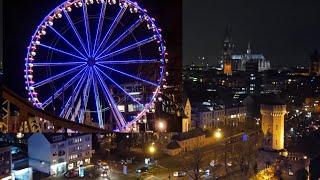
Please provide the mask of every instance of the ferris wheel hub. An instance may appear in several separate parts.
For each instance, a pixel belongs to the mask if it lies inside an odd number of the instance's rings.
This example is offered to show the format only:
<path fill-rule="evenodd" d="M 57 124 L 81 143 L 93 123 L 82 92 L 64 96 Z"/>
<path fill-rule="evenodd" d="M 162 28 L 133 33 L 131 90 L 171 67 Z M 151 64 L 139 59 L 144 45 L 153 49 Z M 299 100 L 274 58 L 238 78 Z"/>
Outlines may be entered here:
<path fill-rule="evenodd" d="M 94 66 L 96 63 L 96 59 L 94 58 L 88 58 L 87 62 L 88 66 Z"/>

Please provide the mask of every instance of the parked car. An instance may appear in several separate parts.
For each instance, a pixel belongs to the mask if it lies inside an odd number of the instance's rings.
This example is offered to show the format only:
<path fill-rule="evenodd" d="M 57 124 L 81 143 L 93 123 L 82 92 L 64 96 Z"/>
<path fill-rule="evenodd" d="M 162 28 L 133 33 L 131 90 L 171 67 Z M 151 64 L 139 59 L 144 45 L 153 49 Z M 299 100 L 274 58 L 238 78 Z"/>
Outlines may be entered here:
<path fill-rule="evenodd" d="M 100 176 L 104 178 L 107 177 L 108 177 L 108 172 L 106 171 L 102 171 L 100 175 Z"/>
<path fill-rule="evenodd" d="M 101 166 L 102 161 L 100 160 L 98 160 L 97 163 L 98 166 Z"/>
<path fill-rule="evenodd" d="M 109 167 L 107 163 L 106 162 L 102 162 L 101 165 L 101 169 L 104 170 L 109 170 Z"/>
<path fill-rule="evenodd" d="M 78 177 L 79 176 L 78 171 L 74 170 L 68 170 L 64 175 L 64 177 L 69 178 Z"/>
<path fill-rule="evenodd" d="M 173 173 L 173 176 L 176 177 L 182 177 L 186 176 L 186 172 L 182 171 L 177 171 Z"/>
<path fill-rule="evenodd" d="M 146 167 L 143 167 L 136 169 L 136 173 L 147 173 L 149 169 Z"/>
<path fill-rule="evenodd" d="M 288 175 L 291 176 L 295 175 L 294 174 L 292 170 L 293 169 L 289 169 L 288 171 Z"/>

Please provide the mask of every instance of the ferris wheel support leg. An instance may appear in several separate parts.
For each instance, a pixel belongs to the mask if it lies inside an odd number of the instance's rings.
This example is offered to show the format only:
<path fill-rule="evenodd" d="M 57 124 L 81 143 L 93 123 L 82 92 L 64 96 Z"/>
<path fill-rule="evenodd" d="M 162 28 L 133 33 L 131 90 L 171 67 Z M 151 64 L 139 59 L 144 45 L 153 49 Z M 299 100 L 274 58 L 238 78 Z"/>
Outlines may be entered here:
<path fill-rule="evenodd" d="M 76 98 L 77 98 L 80 92 L 82 85 L 83 87 L 84 80 L 87 78 L 84 78 L 86 73 L 87 73 L 87 69 L 86 71 L 82 76 L 80 80 L 77 84 L 72 94 L 69 98 L 67 102 L 61 112 L 59 116 L 64 118 L 69 117 L 70 113 L 71 113 L 72 105 L 72 103 L 73 105 Z"/>
<path fill-rule="evenodd" d="M 95 99 L 97 111 L 98 115 L 99 125 L 100 128 L 104 128 L 104 121 L 103 121 L 101 108 L 100 99 L 99 95 L 98 90 L 96 79 L 92 76 L 93 82 L 93 88 L 95 96 Z"/>
<path fill-rule="evenodd" d="M 121 129 L 126 126 L 126 122 L 123 116 L 119 110 L 108 88 L 104 82 L 103 81 L 101 75 L 97 72 L 96 68 L 94 68 L 94 72 L 95 72 L 98 78 L 103 90 L 103 92 L 111 110 L 113 115 L 116 120 L 117 126 L 120 130 Z"/>
<path fill-rule="evenodd" d="M 117 83 L 111 78 L 106 74 L 98 68 L 97 68 L 99 72 L 107 78 L 123 92 L 124 92 L 126 96 L 128 96 L 135 102 L 141 106 L 143 106 L 143 104 L 142 104 L 135 98 L 127 92 Z"/>
<path fill-rule="evenodd" d="M 44 108 L 51 103 L 52 103 L 52 101 L 56 98 L 61 95 L 61 93 L 75 83 L 76 80 L 80 78 L 81 74 L 83 74 L 83 71 L 86 69 L 84 69 L 82 70 L 74 76 L 62 87 L 57 91 L 54 93 L 53 97 L 51 96 L 50 98 L 43 102 L 42 107 L 43 108 Z"/>
<path fill-rule="evenodd" d="M 89 74 L 92 74 L 92 69 L 89 69 L 89 71 L 88 80 L 84 89 L 83 96 L 83 102 L 80 103 L 84 103 L 83 104 L 82 108 L 80 105 L 79 123 L 84 123 L 84 119 L 85 109 L 86 111 L 89 96 L 92 82 L 92 76 Z"/>

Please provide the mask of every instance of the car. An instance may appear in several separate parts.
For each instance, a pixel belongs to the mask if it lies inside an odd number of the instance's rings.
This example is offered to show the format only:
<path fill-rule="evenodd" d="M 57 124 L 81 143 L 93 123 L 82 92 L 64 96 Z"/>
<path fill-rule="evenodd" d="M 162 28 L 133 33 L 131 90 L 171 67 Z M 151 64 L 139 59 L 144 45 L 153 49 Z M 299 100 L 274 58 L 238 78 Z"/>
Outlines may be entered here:
<path fill-rule="evenodd" d="M 173 176 L 176 177 L 182 177 L 186 176 L 186 172 L 182 171 L 177 172 L 179 171 L 177 171 L 173 173 Z"/>
<path fill-rule="evenodd" d="M 101 169 L 104 170 L 109 170 L 109 167 L 107 163 L 106 162 L 102 162 L 101 165 Z"/>
<path fill-rule="evenodd" d="M 136 169 L 136 173 L 147 173 L 149 169 L 146 167 L 143 167 Z"/>
<path fill-rule="evenodd" d="M 101 166 L 102 162 L 101 160 L 98 160 L 97 163 L 98 166 Z"/>
<path fill-rule="evenodd" d="M 227 163 L 227 166 L 231 167 L 232 166 L 232 162 L 231 161 Z"/>
<path fill-rule="evenodd" d="M 293 169 L 289 169 L 288 171 L 288 175 L 291 176 L 295 175 L 294 174 L 292 170 Z"/>
<path fill-rule="evenodd" d="M 78 171 L 74 170 L 68 170 L 64 175 L 64 177 L 69 178 L 78 177 L 79 176 Z"/>
<path fill-rule="evenodd" d="M 104 178 L 109 176 L 108 175 L 107 171 L 102 171 L 100 175 L 102 177 Z"/>

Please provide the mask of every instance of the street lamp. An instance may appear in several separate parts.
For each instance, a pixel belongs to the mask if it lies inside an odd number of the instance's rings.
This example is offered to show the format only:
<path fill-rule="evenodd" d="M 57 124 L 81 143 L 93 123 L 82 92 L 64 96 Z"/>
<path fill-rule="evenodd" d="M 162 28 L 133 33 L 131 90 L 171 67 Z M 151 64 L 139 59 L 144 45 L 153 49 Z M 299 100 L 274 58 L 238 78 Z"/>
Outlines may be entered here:
<path fill-rule="evenodd" d="M 156 149 L 153 145 L 149 147 L 149 150 L 150 154 L 154 155 L 153 154 L 155 153 Z"/>
<path fill-rule="evenodd" d="M 161 132 L 165 132 L 166 130 L 166 125 L 165 121 L 161 120 L 159 120 L 156 125 L 156 128 Z"/>
<path fill-rule="evenodd" d="M 219 139 L 223 136 L 222 135 L 221 129 L 217 129 L 214 133 L 214 137 L 218 139 Z"/>
<path fill-rule="evenodd" d="M 160 130 L 163 130 L 165 127 L 163 122 L 159 122 L 159 124 L 158 125 Z"/>

